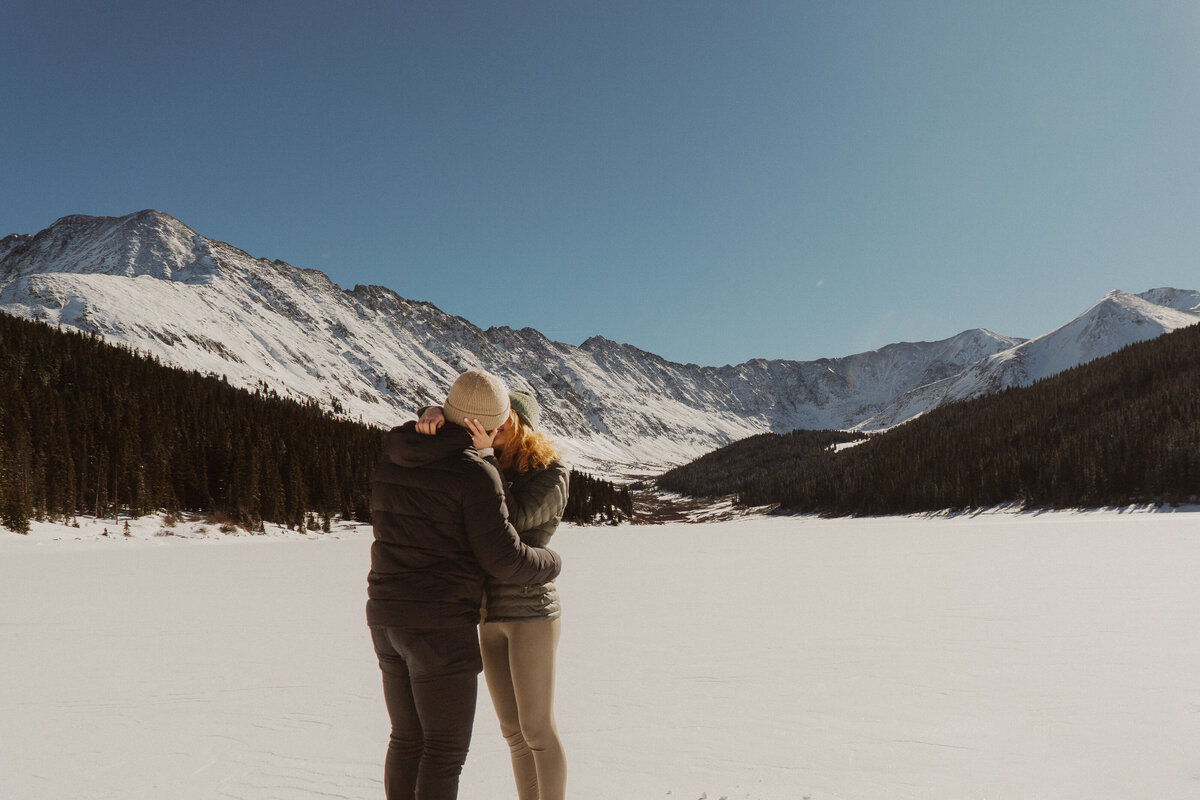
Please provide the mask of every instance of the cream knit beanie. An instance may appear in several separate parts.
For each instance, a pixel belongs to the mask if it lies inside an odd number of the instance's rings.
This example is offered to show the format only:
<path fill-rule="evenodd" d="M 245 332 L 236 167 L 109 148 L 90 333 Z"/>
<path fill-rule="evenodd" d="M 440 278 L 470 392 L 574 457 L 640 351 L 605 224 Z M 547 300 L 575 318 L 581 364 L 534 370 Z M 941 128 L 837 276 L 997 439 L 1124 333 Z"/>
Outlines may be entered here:
<path fill-rule="evenodd" d="M 466 419 L 475 419 L 489 431 L 497 428 L 508 419 L 510 407 L 508 390 L 500 378 L 482 370 L 470 370 L 461 374 L 455 381 L 443 406 L 443 411 L 447 421 L 463 426 Z"/>

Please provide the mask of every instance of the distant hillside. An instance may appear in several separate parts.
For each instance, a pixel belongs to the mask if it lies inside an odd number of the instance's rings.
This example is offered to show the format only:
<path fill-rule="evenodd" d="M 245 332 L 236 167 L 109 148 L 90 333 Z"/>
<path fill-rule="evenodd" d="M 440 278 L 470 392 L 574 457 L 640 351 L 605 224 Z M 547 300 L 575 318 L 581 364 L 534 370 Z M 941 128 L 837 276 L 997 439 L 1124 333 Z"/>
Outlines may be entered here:
<path fill-rule="evenodd" d="M 370 477 L 380 451 L 380 430 L 333 418 L 312 403 L 302 404 L 277 398 L 269 389 L 252 392 L 230 386 L 221 380 L 166 366 L 90 335 L 74 333 L 0 314 L 0 524 L 21 532 L 32 518 L 68 518 L 80 514 L 99 516 L 122 512 L 136 517 L 156 510 L 221 512 L 232 521 L 254 528 L 263 520 L 295 526 L 307 524 L 310 514 L 369 520 Z"/>
<path fill-rule="evenodd" d="M 159 510 L 208 512 L 253 529 L 266 521 L 292 526 L 327 525 L 333 516 L 368 521 L 371 476 L 380 454 L 382 430 L 336 417 L 314 404 L 283 399 L 265 387 L 253 392 L 231 386 L 223 380 L 169 367 L 88 334 L 59 331 L 45 324 L 0 314 L 0 525 L 19 532 L 27 531 L 30 519 L 69 519 L 77 515 L 105 516 L 117 513 L 139 516 Z M 610 520 L 630 514 L 628 493 L 605 481 L 572 472 L 570 519 L 577 521 Z"/>
<path fill-rule="evenodd" d="M 825 430 L 819 431 L 797 430 L 787 434 L 762 434 L 738 441 L 705 455 L 693 462 L 673 469 L 658 477 L 657 484 L 661 489 L 702 497 L 718 497 L 741 492 L 744 487 L 759 483 L 781 469 L 787 469 L 797 462 L 816 457 L 835 445 L 864 440 L 867 436 L 863 433 Z"/>
<path fill-rule="evenodd" d="M 887 514 L 977 508 L 1016 503 L 1029 508 L 1103 507 L 1142 503 L 1200 503 L 1200 328 L 1193 326 L 1127 347 L 1114 354 L 1025 387 L 947 405 L 853 447 L 838 450 L 802 448 L 789 454 L 787 437 L 752 437 L 664 475 L 659 485 L 696 494 L 738 493 L 740 502 L 750 505 L 779 504 L 783 509 L 841 515 Z M 720 481 L 706 468 L 703 480 L 683 480 L 704 462 L 725 468 Z M 771 464 L 747 480 L 740 464 Z"/>

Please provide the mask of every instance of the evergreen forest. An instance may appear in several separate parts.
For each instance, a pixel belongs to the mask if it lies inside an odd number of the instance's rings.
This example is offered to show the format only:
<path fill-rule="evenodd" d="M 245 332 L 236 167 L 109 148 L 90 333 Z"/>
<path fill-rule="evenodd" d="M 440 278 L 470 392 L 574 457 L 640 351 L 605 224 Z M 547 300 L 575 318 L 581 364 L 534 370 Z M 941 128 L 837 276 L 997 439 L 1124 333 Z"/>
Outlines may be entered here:
<path fill-rule="evenodd" d="M 563 519 L 570 521 L 615 523 L 623 519 L 631 519 L 633 515 L 633 501 L 628 487 L 615 485 L 611 482 L 572 469 L 570 476 L 567 503 Z"/>
<path fill-rule="evenodd" d="M 659 487 L 666 490 L 702 497 L 716 497 L 740 493 L 743 487 L 760 482 L 781 470 L 790 468 L 792 464 L 816 457 L 833 446 L 865 439 L 865 434 L 843 431 L 799 429 L 787 434 L 768 433 L 760 434 L 740 440 L 662 474 L 656 480 Z"/>
<path fill-rule="evenodd" d="M 158 511 L 220 514 L 253 531 L 267 521 L 295 528 L 312 525 L 316 518 L 327 531 L 331 517 L 369 522 L 371 476 L 381 451 L 382 430 L 336 417 L 314 404 L 285 399 L 263 385 L 253 392 L 233 387 L 223 379 L 177 369 L 92 336 L 0 313 L 0 526 L 27 533 L 31 519 L 67 520 L 80 515 L 102 517 L 123 514 L 135 517 Z M 572 472 L 567 520 L 585 522 L 612 520 L 629 496 L 610 483 Z"/>
<path fill-rule="evenodd" d="M 699 496 L 736 494 L 740 503 L 753 506 L 778 504 L 783 510 L 834 515 L 868 515 L 975 509 L 1014 504 L 1027 509 L 1109 507 L 1136 504 L 1200 503 L 1200 324 L 1138 344 L 1031 385 L 944 406 L 852 447 L 835 450 L 821 443 L 839 441 L 832 432 L 797 432 L 786 436 L 762 435 L 737 442 L 658 478 L 661 487 Z"/>

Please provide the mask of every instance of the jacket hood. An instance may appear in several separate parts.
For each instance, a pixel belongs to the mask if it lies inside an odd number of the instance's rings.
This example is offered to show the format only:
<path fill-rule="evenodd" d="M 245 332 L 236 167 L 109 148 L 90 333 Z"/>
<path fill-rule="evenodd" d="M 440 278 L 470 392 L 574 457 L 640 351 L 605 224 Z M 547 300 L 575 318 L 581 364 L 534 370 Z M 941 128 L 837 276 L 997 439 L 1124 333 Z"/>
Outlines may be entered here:
<path fill-rule="evenodd" d="M 401 467 L 419 467 L 451 457 L 473 447 L 471 436 L 463 427 L 453 424 L 445 424 L 433 435 L 417 433 L 414 420 L 389 431 L 385 436 L 383 451 L 383 457 Z"/>

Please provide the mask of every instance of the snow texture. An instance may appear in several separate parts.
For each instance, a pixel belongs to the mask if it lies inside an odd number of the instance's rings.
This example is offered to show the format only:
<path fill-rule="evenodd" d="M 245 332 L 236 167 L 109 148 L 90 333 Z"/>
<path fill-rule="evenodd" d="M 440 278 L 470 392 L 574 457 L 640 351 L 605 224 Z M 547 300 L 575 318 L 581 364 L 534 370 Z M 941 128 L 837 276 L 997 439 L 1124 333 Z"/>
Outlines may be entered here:
<path fill-rule="evenodd" d="M 647 528 L 562 528 L 554 542 L 565 560 L 557 714 L 569 761 L 569 795 L 576 800 L 941 800 L 1189 798 L 1200 796 L 1200 636 L 1200 589 L 1192 567 L 1200 558 L 1197 513 L 1094 512 L 823 520 L 793 516 Z M 332 534 L 225 535 L 200 522 L 180 523 L 165 537 L 161 520 L 133 520 L 129 537 L 116 522 L 84 520 L 80 529 L 36 524 L 28 538 L 0 531 L 0 797 L 25 800 L 379 799 L 388 721 L 363 615 L 370 529 L 336 526 Z M 461 800 L 515 798 L 505 745 L 482 684 L 475 734 L 462 782 Z"/>

